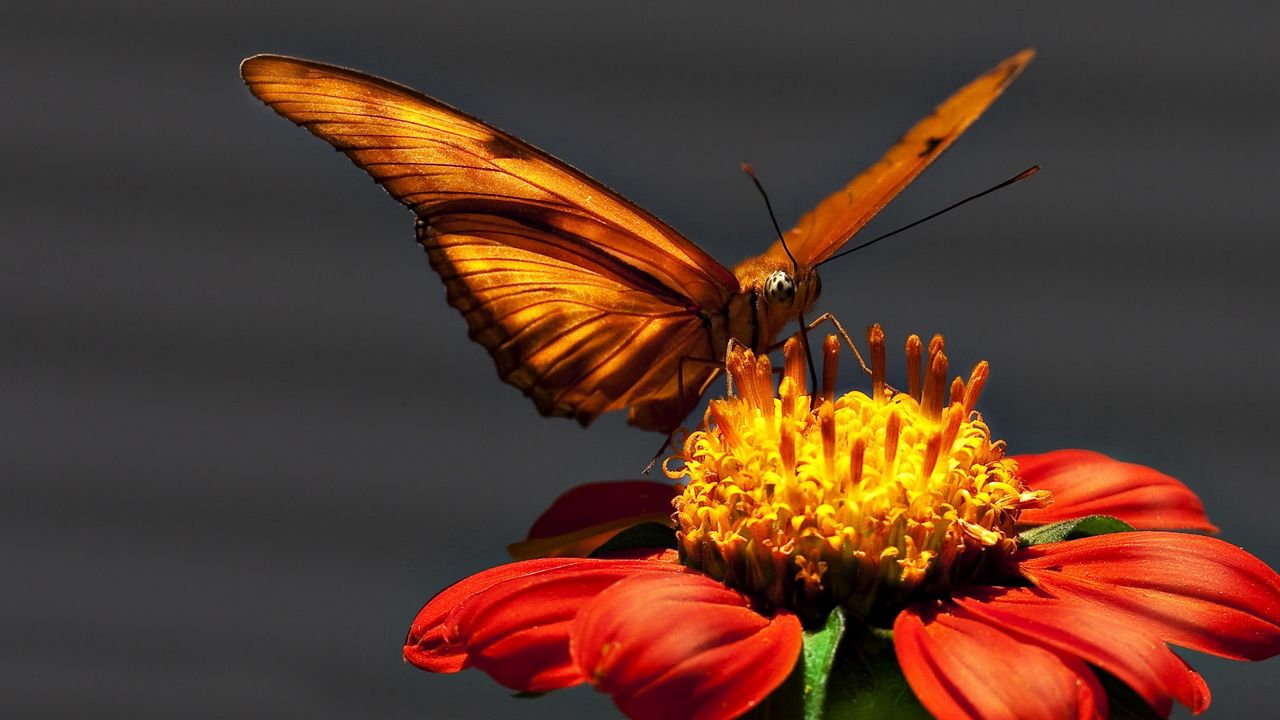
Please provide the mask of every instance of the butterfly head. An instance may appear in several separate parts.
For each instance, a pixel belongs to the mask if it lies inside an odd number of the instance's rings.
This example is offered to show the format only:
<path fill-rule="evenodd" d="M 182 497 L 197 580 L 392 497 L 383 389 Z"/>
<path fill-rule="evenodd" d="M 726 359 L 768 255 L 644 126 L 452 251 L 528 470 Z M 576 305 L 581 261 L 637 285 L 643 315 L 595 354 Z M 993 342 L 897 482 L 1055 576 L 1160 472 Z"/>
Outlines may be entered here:
<path fill-rule="evenodd" d="M 742 262 L 735 269 L 735 273 L 746 296 L 753 296 L 753 322 L 759 334 L 750 333 L 744 330 L 737 337 L 742 338 L 755 336 L 765 338 L 767 343 L 771 343 L 784 328 L 815 303 L 821 291 L 821 282 L 815 269 L 804 265 L 797 267 L 788 259 L 765 254 Z"/>
<path fill-rule="evenodd" d="M 774 269 L 765 275 L 757 290 L 760 298 L 771 314 L 782 314 L 793 316 L 808 309 L 817 299 L 821 292 L 821 282 L 816 270 L 801 267 L 798 271 L 791 268 Z"/>
<path fill-rule="evenodd" d="M 796 293 L 795 279 L 786 270 L 776 270 L 766 277 L 763 288 L 766 301 L 771 305 L 788 306 L 794 301 Z"/>

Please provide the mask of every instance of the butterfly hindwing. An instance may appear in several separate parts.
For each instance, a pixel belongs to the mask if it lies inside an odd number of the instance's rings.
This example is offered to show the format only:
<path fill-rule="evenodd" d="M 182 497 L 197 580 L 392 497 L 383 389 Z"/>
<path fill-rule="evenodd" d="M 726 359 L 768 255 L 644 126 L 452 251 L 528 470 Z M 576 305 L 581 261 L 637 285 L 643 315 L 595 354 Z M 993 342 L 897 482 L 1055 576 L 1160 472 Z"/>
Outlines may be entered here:
<path fill-rule="evenodd" d="M 573 416 L 586 423 L 598 414 L 679 394 L 670 384 L 682 356 L 715 357 L 701 318 L 696 312 L 610 271 L 610 263 L 572 255 L 558 257 L 542 250 L 565 241 L 555 231 L 506 218 L 457 214 L 418 224 L 418 238 L 427 250 L 431 263 L 445 281 L 449 302 L 464 313 L 471 337 L 489 349 L 504 380 L 526 391 L 544 414 Z"/>

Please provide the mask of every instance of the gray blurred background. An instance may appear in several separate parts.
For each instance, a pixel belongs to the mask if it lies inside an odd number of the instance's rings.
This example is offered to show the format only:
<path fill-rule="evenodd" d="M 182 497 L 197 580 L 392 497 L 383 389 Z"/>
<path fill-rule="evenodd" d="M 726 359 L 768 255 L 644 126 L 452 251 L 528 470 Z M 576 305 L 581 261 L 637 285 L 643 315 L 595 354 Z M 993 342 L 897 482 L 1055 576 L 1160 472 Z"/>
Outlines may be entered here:
<path fill-rule="evenodd" d="M 826 269 L 823 305 L 855 328 L 879 320 L 896 343 L 909 332 L 945 332 L 958 368 L 989 358 L 994 372 L 980 408 L 1015 452 L 1085 446 L 1170 471 L 1200 493 L 1225 538 L 1280 566 L 1275 504 L 1280 342 L 1276 338 L 1280 65 L 1274 35 L 1280 13 L 1272 3 L 1060 3 L 1060 11 L 1017 3 L 800 5 L 766 9 L 750 3 L 406 3 L 138 3 L 0 7 L 0 239 L 0 568 L 0 710 L 6 717 L 559 717 L 610 715 L 609 699 L 582 688 L 534 701 L 515 700 L 479 672 L 433 677 L 401 664 L 398 646 L 419 604 L 447 583 L 504 559 L 504 550 L 560 490 L 579 482 L 635 476 L 659 440 L 608 416 L 586 431 L 566 420 L 544 420 L 516 390 L 498 382 L 487 353 L 472 343 L 413 239 L 410 216 L 344 159 L 253 100 L 236 74 L 242 57 L 269 50 L 344 64 L 414 85 L 551 151 L 655 212 L 729 264 L 763 249 L 772 235 L 764 208 L 738 164 L 749 159 L 767 185 L 784 226 L 854 174 L 952 90 L 1018 49 L 1033 44 L 1042 54 L 996 106 L 869 228 L 877 233 L 915 219 L 1038 162 L 1042 175 Z M 1277 663 L 1245 665 L 1189 654 L 1216 694 L 1210 717 L 1264 716 L 1273 711 Z"/>

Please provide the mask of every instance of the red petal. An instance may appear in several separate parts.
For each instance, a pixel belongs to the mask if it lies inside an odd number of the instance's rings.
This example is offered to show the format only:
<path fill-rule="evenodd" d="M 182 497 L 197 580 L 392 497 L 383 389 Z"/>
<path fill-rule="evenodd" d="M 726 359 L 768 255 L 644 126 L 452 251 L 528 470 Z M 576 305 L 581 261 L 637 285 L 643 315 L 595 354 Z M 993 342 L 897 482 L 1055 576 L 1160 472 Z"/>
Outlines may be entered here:
<path fill-rule="evenodd" d="M 586 484 L 574 488 L 561 495 L 533 524 L 525 541 L 508 546 L 508 553 L 519 559 L 538 557 L 584 557 L 618 531 L 645 522 L 672 523 L 672 501 L 677 492 L 674 484 L 635 480 Z"/>
<path fill-rule="evenodd" d="M 424 670 L 442 673 L 456 672 L 470 665 L 463 645 L 448 642 L 444 636 L 444 620 L 453 609 L 468 598 L 494 585 L 509 579 L 538 573 L 568 565 L 571 561 L 551 559 L 508 564 L 486 570 L 471 576 L 438 593 L 417 614 L 406 638 L 403 654 L 406 661 Z"/>
<path fill-rule="evenodd" d="M 1111 673 L 1131 687 L 1161 715 L 1169 715 L 1174 698 L 1197 714 L 1207 708 L 1209 701 L 1208 689 L 1200 676 L 1173 653 L 1159 636 L 1098 604 L 1072 599 L 1051 597 L 1041 590 L 1025 588 L 983 590 L 969 598 L 958 598 L 954 601 L 965 611 L 1027 641 L 1054 648 L 1064 654 L 1076 656 Z"/>
<path fill-rule="evenodd" d="M 412 625 L 403 651 L 406 661 L 432 672 L 454 672 L 474 665 L 504 685 L 518 690 L 540 692 L 577 684 L 585 680 L 569 657 L 568 627 L 581 605 L 620 579 L 638 574 L 682 572 L 681 566 L 672 563 L 637 560 L 540 559 L 504 565 L 470 577 L 441 592 L 420 611 Z"/>
<path fill-rule="evenodd" d="M 1261 660 L 1280 653 L 1280 576 L 1257 558 L 1232 545 L 1210 537 L 1164 532 L 1125 532 L 1021 549 L 1014 558 L 1022 574 L 1040 587 L 1061 598 L 1081 598 L 1104 604 L 1114 613 L 1173 644 L 1234 659 Z"/>
<path fill-rule="evenodd" d="M 914 605 L 899 613 L 894 625 L 894 648 L 904 674 L 921 703 L 939 720 L 999 719 L 1006 720 L 1060 720 L 1064 718 L 1090 719 L 1107 715 L 1106 697 L 1095 676 L 1080 659 L 1017 638 L 953 606 L 937 607 Z"/>
<path fill-rule="evenodd" d="M 1051 490 L 1055 502 L 1046 508 L 1023 511 L 1019 521 L 1026 524 L 1046 524 L 1098 514 L 1116 517 L 1139 529 L 1190 529 L 1217 532 L 1218 528 L 1209 522 L 1200 499 L 1185 485 L 1176 479 L 1145 466 L 1117 461 L 1099 453 L 1082 450 L 1061 450 L 1042 454 L 1013 456 L 1019 463 L 1019 474 L 1031 489 Z"/>
<path fill-rule="evenodd" d="M 561 535 L 603 522 L 663 511 L 669 518 L 674 512 L 672 501 L 677 492 L 674 484 L 638 480 L 590 483 L 575 487 L 558 497 L 546 511 L 535 521 L 528 534 L 529 539 Z"/>
<path fill-rule="evenodd" d="M 646 575 L 622 580 L 603 592 L 581 610 L 571 630 L 573 655 L 578 665 L 596 687 L 612 695 L 617 706 L 631 719 L 683 717 L 705 720 L 736 717 L 752 708 L 785 680 L 797 660 L 801 645 L 801 623 L 785 610 L 769 619 L 753 611 L 744 596 L 705 576 L 690 574 Z"/>

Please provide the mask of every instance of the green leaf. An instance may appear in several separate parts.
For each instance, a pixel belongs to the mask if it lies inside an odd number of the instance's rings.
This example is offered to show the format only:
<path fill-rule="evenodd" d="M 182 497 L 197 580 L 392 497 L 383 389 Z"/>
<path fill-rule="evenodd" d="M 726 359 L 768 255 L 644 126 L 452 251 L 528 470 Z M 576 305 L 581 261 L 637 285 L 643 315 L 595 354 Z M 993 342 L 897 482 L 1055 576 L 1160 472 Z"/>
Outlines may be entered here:
<path fill-rule="evenodd" d="M 844 613 L 840 608 L 836 608 L 829 615 L 823 627 L 813 632 L 804 631 L 801 663 L 803 667 L 803 716 L 805 720 L 821 720 L 824 716 L 825 702 L 829 678 L 846 625 Z"/>
<path fill-rule="evenodd" d="M 855 718 L 859 720 L 928 720 L 932 717 L 918 701 L 902 673 L 897 661 L 890 631 L 873 630 L 860 637 L 847 638 L 838 655 L 829 680 L 824 719 Z"/>
<path fill-rule="evenodd" d="M 666 548 L 674 550 L 677 546 L 674 528 L 664 524 L 653 522 L 646 522 L 625 529 L 616 534 L 591 553 L 588 557 L 599 557 L 605 553 L 636 549 Z"/>
<path fill-rule="evenodd" d="M 1092 515 L 1087 517 L 1064 521 L 1027 530 L 1018 535 L 1019 546 L 1027 547 L 1036 545 L 1120 532 L 1134 531 L 1131 525 L 1113 517 L 1102 515 Z"/>

